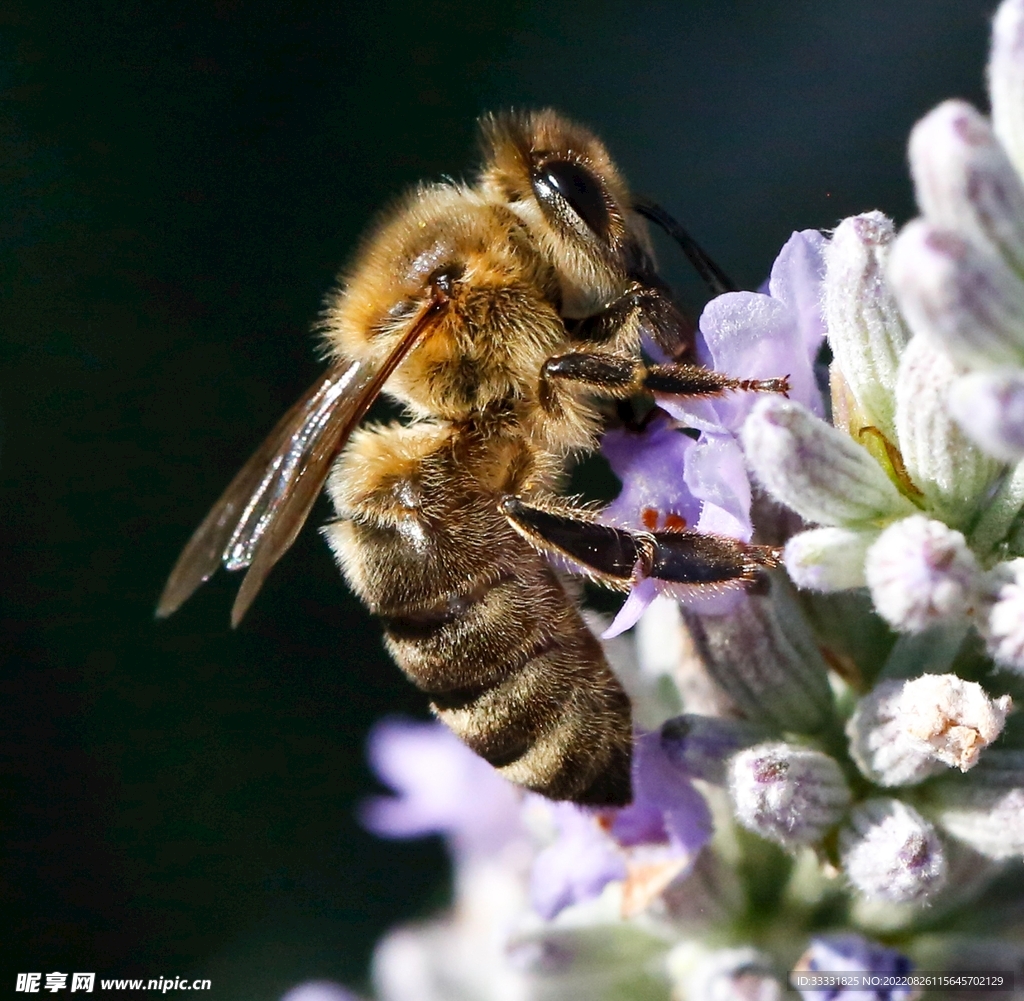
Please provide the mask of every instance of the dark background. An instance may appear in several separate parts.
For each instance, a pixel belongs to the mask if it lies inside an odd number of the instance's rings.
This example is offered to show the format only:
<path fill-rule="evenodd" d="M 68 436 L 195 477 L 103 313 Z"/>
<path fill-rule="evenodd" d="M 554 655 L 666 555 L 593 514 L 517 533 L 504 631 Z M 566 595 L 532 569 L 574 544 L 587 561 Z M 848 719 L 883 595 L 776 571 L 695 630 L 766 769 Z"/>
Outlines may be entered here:
<path fill-rule="evenodd" d="M 175 555 L 231 475 L 318 371 L 307 330 L 335 273 L 375 211 L 416 179 L 466 172 L 474 161 L 474 116 L 492 107 L 551 104 L 590 124 L 607 142 L 636 189 L 660 198 L 744 286 L 757 286 L 791 229 L 829 226 L 851 213 L 880 206 L 904 222 L 914 211 L 903 156 L 910 124 L 946 95 L 982 102 L 990 0 L 611 3 L 405 2 L 49 3 L 0 3 L 0 363 L 0 531 L 3 829 L 0 922 L 4 991 L 13 991 L 15 971 L 86 970 L 102 976 L 212 976 L 217 998 L 272 999 L 301 978 L 328 976 L 359 985 L 372 943 L 387 925 L 443 903 L 447 861 L 439 843 L 378 843 L 356 827 L 353 805 L 374 786 L 361 754 L 366 727 L 385 712 L 422 713 L 423 702 L 381 653 L 378 628 L 346 590 L 320 538 L 308 530 L 275 572 L 239 631 L 227 628 L 234 581 L 221 573 L 168 622 L 154 622 L 151 610 Z"/>

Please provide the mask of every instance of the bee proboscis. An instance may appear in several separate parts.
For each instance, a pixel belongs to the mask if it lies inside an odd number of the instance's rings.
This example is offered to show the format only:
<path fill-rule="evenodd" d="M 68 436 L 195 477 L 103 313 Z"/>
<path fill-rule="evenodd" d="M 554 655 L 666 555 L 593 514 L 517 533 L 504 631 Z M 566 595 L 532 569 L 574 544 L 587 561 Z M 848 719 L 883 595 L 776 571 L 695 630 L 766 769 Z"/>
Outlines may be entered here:
<path fill-rule="evenodd" d="M 248 569 L 232 610 L 232 624 L 240 622 L 272 567 L 293 542 L 325 483 L 338 517 L 322 529 L 352 589 L 382 621 L 388 650 L 450 729 L 512 781 L 553 798 L 595 805 L 622 805 L 631 799 L 632 724 L 629 701 L 550 559 L 623 592 L 642 574 L 694 590 L 745 585 L 778 561 L 775 549 L 689 531 L 632 531 L 602 523 L 598 512 L 562 497 L 568 458 L 596 448 L 607 403 L 654 391 L 705 397 L 733 389 L 785 391 L 785 379 L 742 382 L 691 364 L 687 350 L 692 328 L 676 308 L 653 266 L 642 215 L 667 224 L 658 207 L 634 201 L 604 147 L 590 132 L 549 111 L 483 118 L 484 165 L 476 183 L 418 186 L 373 229 L 325 309 L 320 329 L 332 360 L 328 369 L 284 417 L 231 483 L 192 537 L 173 570 L 156 610 L 161 617 L 173 613 L 219 566 Z M 362 417 L 382 390 L 405 408 L 405 421 L 359 428 Z M 713 287 L 727 281 L 698 249 L 679 240 Z M 639 349 L 646 333 L 674 362 L 646 365 Z"/>

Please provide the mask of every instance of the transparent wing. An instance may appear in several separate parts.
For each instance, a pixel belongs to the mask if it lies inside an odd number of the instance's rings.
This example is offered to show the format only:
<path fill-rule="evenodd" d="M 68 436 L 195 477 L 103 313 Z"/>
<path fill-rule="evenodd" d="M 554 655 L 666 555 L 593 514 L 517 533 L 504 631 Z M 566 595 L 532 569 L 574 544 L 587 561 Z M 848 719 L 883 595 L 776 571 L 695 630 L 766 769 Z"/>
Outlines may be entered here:
<path fill-rule="evenodd" d="M 157 617 L 170 616 L 222 563 L 229 571 L 249 567 L 232 609 L 232 626 L 241 620 L 274 565 L 293 544 L 323 486 L 335 458 L 380 391 L 384 383 L 445 304 L 436 299 L 426 307 L 382 366 L 346 361 L 334 365 L 316 381 L 277 424 L 263 444 L 237 474 L 188 542 L 172 571 L 156 608 Z"/>

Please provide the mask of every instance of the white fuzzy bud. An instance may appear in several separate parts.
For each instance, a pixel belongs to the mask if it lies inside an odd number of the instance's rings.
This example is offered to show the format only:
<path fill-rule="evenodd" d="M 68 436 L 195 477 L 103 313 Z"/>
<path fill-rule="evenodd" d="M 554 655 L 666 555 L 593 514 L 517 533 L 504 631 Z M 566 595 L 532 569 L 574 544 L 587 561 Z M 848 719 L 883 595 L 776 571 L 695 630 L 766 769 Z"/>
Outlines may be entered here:
<path fill-rule="evenodd" d="M 885 787 L 912 785 L 943 771 L 944 767 L 934 756 L 929 745 L 915 738 L 908 732 L 901 712 L 900 697 L 906 681 L 883 681 L 857 703 L 857 707 L 847 724 L 846 731 L 850 741 L 850 753 L 862 773 L 875 784 Z"/>
<path fill-rule="evenodd" d="M 1000 5 L 993 24 L 992 47 L 988 72 L 994 131 L 1020 174 L 1024 177 L 1024 4 L 1019 0 L 1008 0 Z"/>
<path fill-rule="evenodd" d="M 898 441 L 907 474 L 923 494 L 929 509 L 951 524 L 964 524 L 971 518 L 1000 469 L 1000 463 L 977 448 L 951 416 L 947 400 L 950 388 L 959 373 L 946 354 L 925 339 L 915 337 L 909 343 L 901 359 L 896 391 L 896 420 Z"/>
<path fill-rule="evenodd" d="M 884 681 L 860 701 L 847 726 L 851 754 L 861 771 L 876 784 L 888 787 L 914 784 L 942 771 L 944 766 L 967 771 L 977 763 L 982 750 L 999 736 L 1012 703 L 1008 695 L 993 700 L 978 683 L 965 681 L 952 674 L 927 674 L 908 681 Z"/>
<path fill-rule="evenodd" d="M 973 368 L 1021 364 L 1024 359 L 1024 280 L 1016 274 L 1002 257 L 986 252 L 960 236 L 918 218 L 907 225 L 896 240 L 890 257 L 889 278 L 906 322 L 913 333 L 928 338 L 962 364 Z"/>
<path fill-rule="evenodd" d="M 994 741 L 1002 731 L 1006 716 L 1012 706 L 1012 699 L 1007 694 L 994 699 L 977 683 L 964 680 L 953 674 L 935 675 L 928 674 L 903 683 L 898 702 L 898 710 L 907 733 L 928 748 L 937 761 L 965 772 L 977 763 L 982 750 Z"/>
<path fill-rule="evenodd" d="M 1024 559 L 1018 559 L 999 565 L 992 573 L 994 600 L 990 608 L 987 621 L 983 630 L 989 652 L 998 665 L 1024 675 Z"/>
<path fill-rule="evenodd" d="M 760 400 L 743 426 L 741 438 L 748 462 L 758 479 L 775 498 L 794 510 L 809 522 L 827 525 L 871 524 L 914 512 L 914 506 L 900 494 L 875 460 L 846 434 L 827 424 L 798 403 L 775 397 Z"/>
<path fill-rule="evenodd" d="M 895 235 L 892 221 L 876 211 L 845 219 L 824 249 L 826 272 L 824 283 L 825 313 L 830 344 L 835 361 L 866 422 L 877 427 L 891 439 L 894 435 L 894 406 L 893 397 L 900 354 L 909 336 L 885 276 L 889 249 Z"/>
<path fill-rule="evenodd" d="M 918 122 L 911 133 L 909 156 L 918 204 L 927 220 L 940 229 L 954 232 L 993 254 L 1003 254 L 1018 268 L 1024 265 L 1024 188 L 1006 153 L 997 140 L 987 119 L 965 101 L 950 100 L 940 105 Z"/>
<path fill-rule="evenodd" d="M 792 848 L 820 841 L 829 830 L 841 821 L 850 803 L 850 793 L 839 765 L 830 757 L 822 752 L 779 742 L 759 745 L 737 753 L 729 762 L 729 789 L 738 821 L 748 829 L 783 846 Z"/>
<path fill-rule="evenodd" d="M 898 631 L 917 632 L 954 617 L 963 618 L 972 613 L 980 598 L 983 580 L 979 566 L 963 535 L 942 523 L 919 514 L 896 522 L 885 530 L 868 550 L 865 565 L 866 578 L 876 610 Z"/>
<path fill-rule="evenodd" d="M 931 824 L 914 809 L 898 800 L 877 798 L 865 801 L 851 812 L 847 826 L 840 831 L 839 843 L 842 866 L 851 883 L 865 896 L 894 903 L 919 903 L 934 895 L 945 884 L 947 868 L 943 846 Z"/>
<path fill-rule="evenodd" d="M 948 399 L 950 411 L 964 432 L 988 455 L 1005 462 L 1018 462 L 1024 455 L 1024 374 L 1015 369 L 988 373 L 971 373 L 956 380 L 951 386 Z"/>
<path fill-rule="evenodd" d="M 866 586 L 864 566 L 867 551 L 880 534 L 875 530 L 862 530 L 832 527 L 825 527 L 795 534 L 786 544 L 783 556 L 783 562 L 790 577 L 798 587 L 819 591 L 830 592 Z"/>

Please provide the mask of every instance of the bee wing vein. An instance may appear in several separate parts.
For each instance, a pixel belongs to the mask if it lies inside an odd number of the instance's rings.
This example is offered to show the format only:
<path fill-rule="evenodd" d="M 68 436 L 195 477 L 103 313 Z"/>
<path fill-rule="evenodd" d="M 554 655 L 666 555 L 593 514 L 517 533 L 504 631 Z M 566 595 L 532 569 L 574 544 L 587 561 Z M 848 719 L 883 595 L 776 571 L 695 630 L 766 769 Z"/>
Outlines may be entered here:
<path fill-rule="evenodd" d="M 189 541 L 171 573 L 157 607 L 157 617 L 169 617 L 222 563 L 229 571 L 249 567 L 232 609 L 232 624 L 237 626 L 275 564 L 294 542 L 327 478 L 332 462 L 383 387 L 384 383 L 445 305 L 441 299 L 431 300 L 382 364 L 344 360 L 336 363 L 293 405 L 229 485 Z"/>

